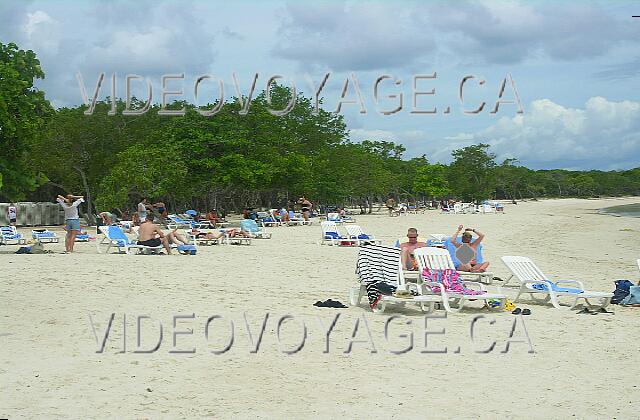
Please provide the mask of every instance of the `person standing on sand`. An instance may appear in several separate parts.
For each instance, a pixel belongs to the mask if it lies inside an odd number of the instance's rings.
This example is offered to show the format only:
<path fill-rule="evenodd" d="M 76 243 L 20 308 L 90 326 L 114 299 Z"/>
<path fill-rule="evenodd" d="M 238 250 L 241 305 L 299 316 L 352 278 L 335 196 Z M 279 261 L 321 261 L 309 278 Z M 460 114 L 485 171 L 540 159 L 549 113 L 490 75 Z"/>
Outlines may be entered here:
<path fill-rule="evenodd" d="M 305 221 L 309 221 L 310 214 L 312 209 L 313 205 L 305 196 L 301 196 L 297 203 L 301 205 L 301 210 L 303 217 Z"/>
<path fill-rule="evenodd" d="M 407 270 L 417 270 L 417 264 L 415 260 L 414 253 L 415 249 L 428 246 L 425 242 L 418 241 L 418 232 L 416 228 L 409 228 L 407 234 L 408 242 L 402 243 L 400 244 L 401 254 L 401 259 L 403 268 Z"/>
<path fill-rule="evenodd" d="M 143 197 L 141 201 L 141 202 L 138 203 L 137 207 L 137 211 L 140 223 L 144 222 L 145 221 L 147 216 L 148 206 L 147 198 Z"/>
<path fill-rule="evenodd" d="M 61 206 L 63 208 L 66 222 L 65 228 L 66 232 L 65 241 L 65 253 L 72 253 L 74 248 L 75 240 L 76 236 L 81 230 L 78 208 L 79 205 L 84 202 L 83 196 L 76 196 L 69 194 L 65 198 L 65 196 L 58 195 L 56 200 Z"/>
<path fill-rule="evenodd" d="M 386 206 L 388 210 L 389 214 L 391 217 L 396 206 L 396 201 L 392 196 L 388 196 L 390 197 L 386 200 Z"/>
<path fill-rule="evenodd" d="M 10 204 L 7 210 L 7 217 L 11 226 L 15 226 L 17 221 L 17 209 L 15 205 L 15 203 L 10 203 Z"/>

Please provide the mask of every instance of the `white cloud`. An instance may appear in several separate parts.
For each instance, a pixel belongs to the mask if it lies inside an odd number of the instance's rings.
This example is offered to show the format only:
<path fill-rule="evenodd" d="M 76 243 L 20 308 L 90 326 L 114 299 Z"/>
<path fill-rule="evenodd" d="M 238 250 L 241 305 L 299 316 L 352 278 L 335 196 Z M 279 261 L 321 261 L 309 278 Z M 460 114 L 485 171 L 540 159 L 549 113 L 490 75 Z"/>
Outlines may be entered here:
<path fill-rule="evenodd" d="M 606 169 L 624 168 L 637 166 L 640 161 L 640 102 L 628 101 L 614 102 L 602 97 L 591 97 L 582 108 L 567 108 L 548 99 L 534 100 L 527 109 L 527 113 L 511 118 L 502 118 L 487 128 L 474 133 L 462 133 L 451 137 L 447 148 L 442 148 L 435 154 L 438 160 L 449 160 L 450 150 L 481 142 L 490 144 L 500 160 L 512 157 L 518 158 L 522 163 L 535 167 L 576 167 L 587 169 L 596 167 Z"/>

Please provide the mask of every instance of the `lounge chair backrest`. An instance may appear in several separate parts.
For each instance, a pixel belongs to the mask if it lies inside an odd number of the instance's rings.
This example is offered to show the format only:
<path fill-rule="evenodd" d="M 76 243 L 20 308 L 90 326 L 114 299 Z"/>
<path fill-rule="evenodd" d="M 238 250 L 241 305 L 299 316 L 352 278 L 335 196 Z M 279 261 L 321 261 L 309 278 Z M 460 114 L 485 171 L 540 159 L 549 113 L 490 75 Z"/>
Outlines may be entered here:
<path fill-rule="evenodd" d="M 424 247 L 415 249 L 413 253 L 415 257 L 420 273 L 426 266 L 431 270 L 438 270 L 451 269 L 455 270 L 454 264 L 448 251 L 445 249 L 434 247 Z"/>
<path fill-rule="evenodd" d="M 543 281 L 548 279 L 534 263 L 532 260 L 526 257 L 516 256 L 504 256 L 500 258 L 520 281 Z"/>
<path fill-rule="evenodd" d="M 324 221 L 320 223 L 322 224 L 321 225 L 323 237 L 329 232 L 333 232 L 334 233 L 339 234 L 338 231 L 336 223 L 331 221 Z"/>
<path fill-rule="evenodd" d="M 245 219 L 241 221 L 240 225 L 242 230 L 246 232 L 248 232 L 255 233 L 260 231 L 260 229 L 255 221 L 251 219 Z"/>
<path fill-rule="evenodd" d="M 0 228 L 0 232 L 3 234 L 7 234 L 9 235 L 16 234 L 17 232 L 16 228 L 13 226 L 1 226 Z"/>
<path fill-rule="evenodd" d="M 332 212 L 327 214 L 327 220 L 330 221 L 340 221 L 341 219 L 339 213 Z"/>
<path fill-rule="evenodd" d="M 359 249 L 356 271 L 360 282 L 366 284 L 381 281 L 392 284 L 403 284 L 404 282 L 400 257 L 400 251 L 396 248 L 379 245 L 369 245 Z"/>
<path fill-rule="evenodd" d="M 355 225 L 351 224 L 353 225 L 345 225 L 345 229 L 346 229 L 349 236 L 357 238 L 361 235 L 366 235 L 366 234 L 359 225 Z"/>
<path fill-rule="evenodd" d="M 129 239 L 124 232 L 119 226 L 115 225 L 111 225 L 109 226 L 99 226 L 101 232 L 110 239 L 108 240 L 121 242 L 125 244 L 129 244 L 130 243 Z"/>

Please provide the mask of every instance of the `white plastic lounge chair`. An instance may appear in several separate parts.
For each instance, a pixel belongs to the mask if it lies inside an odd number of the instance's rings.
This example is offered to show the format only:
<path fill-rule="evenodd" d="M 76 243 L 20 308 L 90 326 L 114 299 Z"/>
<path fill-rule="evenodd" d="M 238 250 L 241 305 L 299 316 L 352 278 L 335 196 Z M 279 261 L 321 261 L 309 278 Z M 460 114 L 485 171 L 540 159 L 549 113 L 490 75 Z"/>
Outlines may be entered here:
<path fill-rule="evenodd" d="M 272 235 L 271 233 L 266 231 L 264 227 L 259 227 L 254 220 L 250 219 L 243 219 L 240 224 L 242 231 L 246 232 L 252 235 L 253 238 L 260 239 L 270 239 Z"/>
<path fill-rule="evenodd" d="M 226 238 L 226 243 L 228 244 L 243 245 L 251 245 L 252 240 L 253 239 L 249 237 L 237 236 L 232 237 L 228 236 Z"/>
<path fill-rule="evenodd" d="M 290 226 L 295 226 L 299 225 L 301 226 L 308 225 L 308 226 L 312 225 L 312 220 L 305 220 L 303 216 L 302 215 L 298 213 L 294 213 L 293 211 L 289 211 L 289 217 L 290 221 L 286 223 Z"/>
<path fill-rule="evenodd" d="M 421 295 L 419 289 L 416 284 L 408 284 L 405 280 L 401 270 L 400 251 L 396 248 L 373 244 L 360 248 L 356 270 L 360 283 L 350 289 L 349 301 L 352 306 L 358 306 L 363 298 L 367 296 L 367 285 L 378 282 L 384 282 L 397 287 L 398 289 L 409 290 L 413 288 L 419 295 L 407 298 L 390 295 L 382 295 L 372 311 L 378 313 L 384 312 L 389 303 L 404 305 L 409 303 L 418 305 L 422 311 L 429 312 L 434 310 L 435 303 L 442 302 L 441 297 L 433 294 Z"/>
<path fill-rule="evenodd" d="M 174 214 L 168 215 L 168 217 L 171 222 L 166 225 L 170 230 L 176 229 L 194 228 L 198 229 L 212 229 L 215 227 L 208 221 L 202 221 L 198 222 L 190 218 L 183 218 Z"/>
<path fill-rule="evenodd" d="M 59 239 L 55 233 L 46 229 L 32 229 L 32 238 L 38 242 L 45 243 L 58 243 Z"/>
<path fill-rule="evenodd" d="M 270 212 L 260 211 L 256 213 L 259 221 L 263 227 L 272 226 L 281 226 L 281 222 L 274 217 Z"/>
<path fill-rule="evenodd" d="M 227 235 L 225 234 L 226 235 L 216 239 L 210 238 L 200 237 L 196 236 L 194 240 L 196 244 L 201 245 L 216 245 L 220 244 L 225 243 L 226 239 L 227 239 Z"/>
<path fill-rule="evenodd" d="M 420 282 L 430 288 L 435 286 L 439 287 L 444 307 L 447 312 L 457 312 L 461 310 L 467 302 L 475 300 L 484 302 L 489 307 L 488 300 L 500 300 L 499 310 L 503 308 L 506 301 L 506 295 L 499 293 L 489 293 L 485 291 L 482 282 L 461 281 L 465 286 L 472 285 L 476 286 L 478 290 L 485 293 L 477 295 L 468 295 L 445 290 L 444 286 L 428 281 L 423 278 L 422 273 L 425 267 L 429 268 L 431 271 L 449 269 L 456 271 L 449 252 L 445 249 L 433 247 L 424 247 L 415 249 L 414 254 L 417 262 Z M 451 307 L 451 302 L 458 307 Z"/>
<path fill-rule="evenodd" d="M 339 214 L 340 213 L 334 212 L 329 212 L 331 213 L 327 213 L 327 221 L 333 222 L 337 224 L 339 224 L 343 223 L 342 219 Z"/>
<path fill-rule="evenodd" d="M 131 254 L 135 252 L 139 253 L 148 252 L 156 252 L 162 250 L 164 246 L 151 247 L 139 245 L 131 241 L 118 225 L 112 225 L 110 226 L 100 226 L 99 230 L 105 237 L 100 241 L 96 241 L 97 249 L 99 253 L 108 253 L 110 248 L 113 246 L 118 248 L 118 252 L 122 252 L 123 249 L 125 254 Z"/>
<path fill-rule="evenodd" d="M 359 225 L 344 225 L 347 232 L 347 236 L 352 240 L 356 241 L 358 245 L 362 245 L 373 244 L 379 245 L 383 242 L 380 240 L 378 240 L 372 235 L 365 233 Z"/>
<path fill-rule="evenodd" d="M 22 245 L 26 244 L 26 239 L 22 235 L 22 234 L 17 232 L 15 226 L 8 225 L 10 226 L 0 226 L 0 244 L 7 245 Z"/>
<path fill-rule="evenodd" d="M 171 248 L 177 250 L 180 254 L 189 255 L 196 255 L 198 248 L 198 246 L 195 235 L 192 234 L 190 230 L 184 229 L 180 234 L 189 239 L 189 244 L 183 244 L 179 245 L 175 244 L 170 244 Z"/>
<path fill-rule="evenodd" d="M 80 232 L 76 234 L 75 241 L 76 242 L 88 242 L 90 238 L 90 236 L 86 231 L 82 230 Z"/>
<path fill-rule="evenodd" d="M 350 240 L 348 236 L 340 234 L 337 224 L 335 222 L 327 221 L 321 221 L 322 237 L 321 244 L 338 245 L 351 245 L 354 241 Z"/>
<path fill-rule="evenodd" d="M 429 234 L 429 238 L 427 241 L 427 245 L 430 246 L 445 248 L 445 243 L 448 237 L 449 236 L 445 234 L 431 233 L 433 234 Z"/>
<path fill-rule="evenodd" d="M 494 213 L 495 215 L 495 208 L 490 204 L 482 204 L 481 210 L 483 214 Z"/>
<path fill-rule="evenodd" d="M 550 302 L 555 308 L 560 308 L 559 297 L 570 297 L 574 299 L 570 308 L 575 307 L 580 299 L 584 299 L 587 305 L 593 306 L 588 299 L 595 299 L 600 301 L 600 307 L 605 308 L 609 303 L 614 293 L 590 291 L 585 290 L 582 282 L 574 280 L 559 280 L 555 282 L 551 282 L 529 258 L 518 256 L 502 256 L 502 261 L 513 274 L 505 281 L 504 286 L 508 283 L 510 279 L 514 277 L 519 280 L 521 285 L 514 302 L 517 302 L 520 297 L 523 293 L 529 293 L 532 299 L 544 303 Z M 560 285 L 573 285 L 578 287 L 576 288 L 557 287 Z M 544 299 L 538 299 L 533 295 L 543 295 Z"/>

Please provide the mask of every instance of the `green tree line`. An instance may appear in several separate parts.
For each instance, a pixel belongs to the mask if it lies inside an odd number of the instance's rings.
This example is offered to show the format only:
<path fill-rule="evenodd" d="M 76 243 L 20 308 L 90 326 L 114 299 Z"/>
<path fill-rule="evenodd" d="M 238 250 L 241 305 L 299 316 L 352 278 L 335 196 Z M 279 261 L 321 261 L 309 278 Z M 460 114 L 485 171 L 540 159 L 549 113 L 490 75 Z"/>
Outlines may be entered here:
<path fill-rule="evenodd" d="M 403 200 L 423 200 L 453 197 L 465 200 L 494 198 L 519 199 L 537 197 L 578 197 L 640 195 L 640 168 L 623 171 L 534 170 L 521 166 L 513 159 L 499 163 L 487 144 L 472 145 L 453 151 L 450 165 L 429 162 L 426 156 L 406 159 L 403 145 L 372 139 L 357 143 L 350 141 L 343 116 L 319 109 L 317 113 L 313 101 L 301 94 L 297 95 L 295 108 L 285 116 L 274 116 L 269 109 L 283 109 L 291 98 L 291 90 L 274 84 L 268 98 L 264 91 L 252 101 L 248 114 L 240 115 L 240 106 L 236 100 L 203 106 L 205 110 L 220 105 L 220 111 L 213 117 L 203 117 L 194 105 L 176 101 L 169 108 L 186 108 L 185 116 L 159 116 L 157 104 L 141 116 L 122 115 L 125 103 L 117 100 L 117 114 L 109 115 L 111 101 L 98 102 L 92 115 L 85 115 L 86 105 L 54 110 L 33 82 L 45 76 L 34 53 L 20 50 L 15 44 L 0 45 L 0 200 L 50 201 L 57 193 L 75 192 L 86 195 L 90 211 L 129 208 L 142 197 L 164 201 L 174 210 L 189 208 L 237 210 L 245 206 L 272 207 L 303 195 L 320 204 L 359 206 L 366 213 L 390 195 Z"/>

